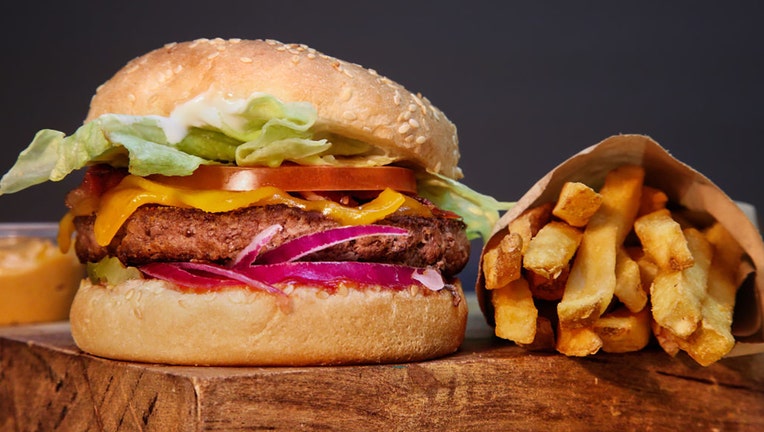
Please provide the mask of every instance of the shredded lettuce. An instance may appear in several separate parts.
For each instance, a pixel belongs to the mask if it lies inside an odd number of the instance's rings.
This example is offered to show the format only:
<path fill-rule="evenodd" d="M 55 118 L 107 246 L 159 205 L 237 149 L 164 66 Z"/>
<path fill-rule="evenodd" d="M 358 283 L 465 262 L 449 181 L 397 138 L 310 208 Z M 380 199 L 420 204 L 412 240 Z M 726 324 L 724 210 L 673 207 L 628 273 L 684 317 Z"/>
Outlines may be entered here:
<path fill-rule="evenodd" d="M 86 123 L 68 137 L 62 132 L 46 129 L 38 132 L 29 146 L 21 152 L 14 166 L 0 180 L 0 195 L 17 192 L 43 182 L 61 180 L 74 171 L 93 164 L 104 163 L 117 167 L 126 167 L 133 175 L 144 176 L 159 174 L 174 176 L 191 175 L 201 164 L 234 163 L 239 166 L 278 166 L 287 161 L 303 165 L 360 166 L 380 166 L 396 162 L 396 158 L 367 143 L 335 135 L 323 133 L 316 128 L 317 112 L 311 104 L 303 102 L 285 103 L 268 94 L 257 93 L 247 99 L 228 100 L 220 93 L 208 92 L 176 108 L 169 117 L 107 114 Z M 422 194 L 443 209 L 452 211 L 464 218 L 470 239 L 488 236 L 501 211 L 512 206 L 478 193 L 452 179 L 434 173 L 419 173 L 418 182 Z"/>

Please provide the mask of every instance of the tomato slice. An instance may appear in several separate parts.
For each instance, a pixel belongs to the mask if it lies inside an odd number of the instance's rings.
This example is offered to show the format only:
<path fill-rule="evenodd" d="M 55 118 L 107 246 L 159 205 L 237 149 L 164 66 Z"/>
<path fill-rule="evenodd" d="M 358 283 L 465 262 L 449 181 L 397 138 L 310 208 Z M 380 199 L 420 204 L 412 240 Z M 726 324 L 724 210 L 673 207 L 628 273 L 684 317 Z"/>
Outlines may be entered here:
<path fill-rule="evenodd" d="M 406 193 L 417 193 L 416 179 L 412 170 L 406 168 L 389 166 L 379 167 L 349 167 L 303 166 L 290 165 L 278 167 L 242 167 L 219 165 L 201 165 L 191 176 L 170 176 L 154 175 L 149 177 L 150 180 L 176 187 L 195 189 L 238 191 L 247 191 L 266 186 L 274 186 L 288 192 L 327 191 L 380 191 L 387 188 Z"/>

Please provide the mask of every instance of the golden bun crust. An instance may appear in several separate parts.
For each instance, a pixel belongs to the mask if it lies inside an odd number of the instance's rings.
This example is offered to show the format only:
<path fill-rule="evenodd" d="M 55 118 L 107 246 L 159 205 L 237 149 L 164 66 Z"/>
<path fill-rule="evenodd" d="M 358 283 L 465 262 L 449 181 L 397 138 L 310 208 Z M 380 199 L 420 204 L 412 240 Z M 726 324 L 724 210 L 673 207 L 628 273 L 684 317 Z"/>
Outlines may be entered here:
<path fill-rule="evenodd" d="M 400 85 L 366 68 L 325 55 L 304 45 L 286 44 L 270 40 L 200 40 L 169 44 L 131 61 L 98 89 L 92 100 L 88 120 L 107 113 L 168 116 L 176 106 L 210 90 L 221 91 L 233 98 L 245 98 L 256 92 L 268 93 L 286 102 L 306 101 L 312 104 L 318 111 L 317 127 L 333 133 L 368 142 L 426 169 L 457 179 L 463 177 L 458 165 L 459 155 L 456 127 L 424 97 L 413 94 Z"/>
<path fill-rule="evenodd" d="M 408 290 L 396 291 L 384 289 L 345 290 L 332 294 L 310 287 L 295 288 L 289 295 L 291 309 L 286 312 L 273 295 L 248 289 L 232 288 L 201 294 L 182 292 L 173 288 L 170 283 L 154 279 L 130 280 L 116 286 L 95 285 L 85 278 L 78 291 L 70 312 L 71 332 L 76 343 L 83 351 L 99 356 L 122 360 L 185 365 L 294 365 L 390 363 L 424 360 L 455 352 L 462 342 L 466 325 L 467 307 L 461 288 L 457 283 L 458 300 L 450 291 L 429 292 Z"/>

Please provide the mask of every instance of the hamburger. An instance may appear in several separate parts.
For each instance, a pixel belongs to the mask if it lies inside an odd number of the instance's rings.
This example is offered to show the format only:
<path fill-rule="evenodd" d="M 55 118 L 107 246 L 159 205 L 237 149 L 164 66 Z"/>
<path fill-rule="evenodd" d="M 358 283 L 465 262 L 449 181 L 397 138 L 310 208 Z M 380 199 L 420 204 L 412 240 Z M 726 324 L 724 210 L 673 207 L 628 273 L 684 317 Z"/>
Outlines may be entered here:
<path fill-rule="evenodd" d="M 458 138 L 454 124 L 426 99 L 369 69 L 322 54 L 306 46 L 273 41 L 205 39 L 167 45 L 132 60 L 95 91 L 84 125 L 68 136 L 59 131 L 41 130 L 0 183 L 0 194 L 16 192 L 45 181 L 56 181 L 81 168 L 85 171 L 82 184 L 65 197 L 69 211 L 60 221 L 59 244 L 63 250 L 73 247 L 88 271 L 76 294 L 70 313 L 71 334 L 81 350 L 98 356 L 132 361 L 201 365 L 299 365 L 400 362 L 433 358 L 455 352 L 463 341 L 467 309 L 458 275 L 468 262 L 471 239 L 488 235 L 502 205 L 460 183 Z"/>

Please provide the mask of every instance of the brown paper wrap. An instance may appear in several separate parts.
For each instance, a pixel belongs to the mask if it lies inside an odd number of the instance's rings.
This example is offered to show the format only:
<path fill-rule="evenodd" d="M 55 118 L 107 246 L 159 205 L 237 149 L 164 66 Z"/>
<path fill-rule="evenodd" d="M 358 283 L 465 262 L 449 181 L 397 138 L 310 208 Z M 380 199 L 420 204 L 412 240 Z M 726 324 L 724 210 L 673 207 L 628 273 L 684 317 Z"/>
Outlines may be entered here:
<path fill-rule="evenodd" d="M 643 166 L 645 170 L 645 184 L 662 189 L 669 197 L 670 201 L 694 211 L 705 212 L 721 223 L 734 237 L 746 252 L 751 272 L 738 290 L 733 326 L 733 330 L 737 343 L 730 356 L 764 351 L 764 330 L 762 326 L 762 312 L 764 308 L 764 244 L 760 233 L 756 226 L 740 207 L 706 177 L 673 157 L 660 145 L 647 136 L 637 135 L 615 135 L 578 153 L 559 165 L 538 181 L 496 224 L 489 240 L 483 250 L 497 243 L 507 231 L 508 224 L 527 209 L 556 200 L 564 183 L 570 181 L 582 182 L 596 189 L 600 188 L 607 173 L 618 166 L 629 164 Z M 493 326 L 493 309 L 490 299 L 490 291 L 485 289 L 481 253 L 476 290 L 478 301 L 488 323 Z"/>

